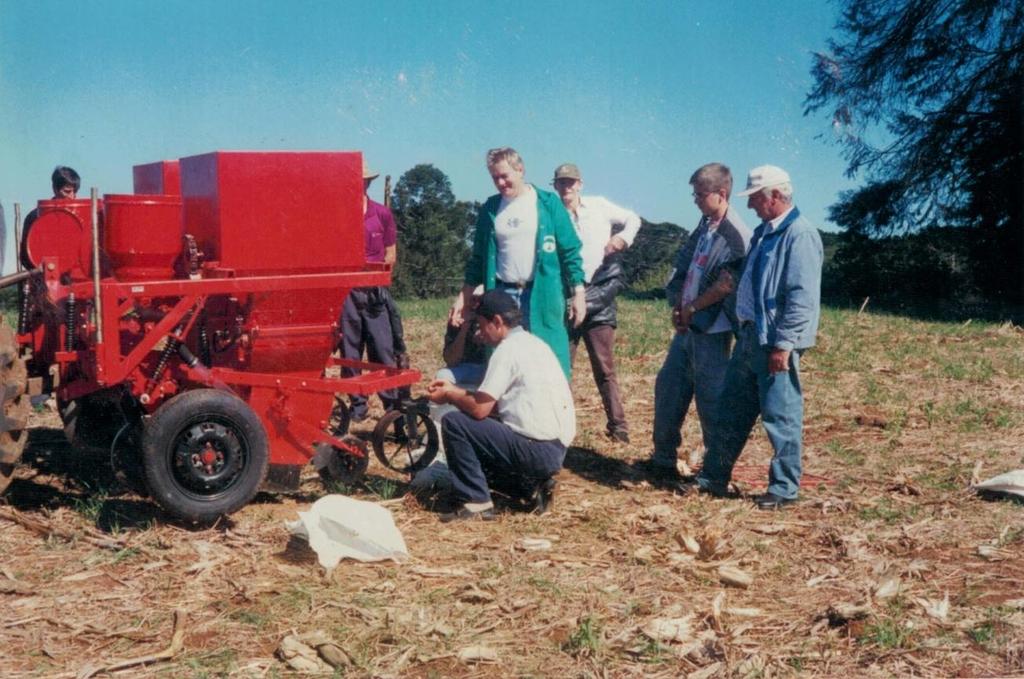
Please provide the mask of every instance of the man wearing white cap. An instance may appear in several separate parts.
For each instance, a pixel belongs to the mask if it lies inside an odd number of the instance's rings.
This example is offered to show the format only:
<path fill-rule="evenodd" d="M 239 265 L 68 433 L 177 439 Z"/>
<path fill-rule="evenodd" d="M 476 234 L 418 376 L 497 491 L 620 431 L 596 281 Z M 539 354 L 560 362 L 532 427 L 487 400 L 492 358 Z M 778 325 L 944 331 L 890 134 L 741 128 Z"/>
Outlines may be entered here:
<path fill-rule="evenodd" d="M 578 167 L 570 162 L 556 167 L 552 182 L 572 220 L 582 244 L 581 253 L 583 263 L 586 305 L 586 316 L 581 324 L 570 330 L 570 352 L 573 359 L 581 338 L 586 345 L 595 381 L 601 397 L 607 421 L 606 435 L 614 441 L 629 443 L 628 429 L 615 370 L 613 353 L 617 320 L 615 297 L 626 286 L 621 252 L 633 242 L 641 225 L 640 217 L 635 213 L 619 206 L 600 196 L 581 196 L 583 181 Z"/>
<path fill-rule="evenodd" d="M 737 292 L 736 315 L 740 325 L 738 341 L 726 371 L 725 386 L 712 416 L 711 435 L 703 466 L 692 488 L 719 497 L 727 494 L 731 473 L 759 414 L 774 451 L 769 470 L 768 491 L 755 500 L 759 509 L 778 509 L 797 500 L 801 475 L 803 401 L 799 370 L 801 352 L 814 345 L 820 314 L 820 290 L 823 250 L 819 233 L 792 203 L 793 188 L 789 175 L 779 167 L 767 165 L 750 170 L 746 189 L 737 195 L 748 196 L 748 205 L 762 221 L 753 234 L 749 254 Z"/>

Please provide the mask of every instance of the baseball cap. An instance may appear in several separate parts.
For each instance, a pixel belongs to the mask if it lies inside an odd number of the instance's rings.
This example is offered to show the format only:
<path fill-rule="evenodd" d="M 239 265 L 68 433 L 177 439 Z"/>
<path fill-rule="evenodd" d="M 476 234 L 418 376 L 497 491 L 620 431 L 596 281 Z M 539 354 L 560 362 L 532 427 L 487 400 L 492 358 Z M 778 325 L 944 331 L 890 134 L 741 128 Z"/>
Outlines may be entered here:
<path fill-rule="evenodd" d="M 748 196 L 765 188 L 769 188 L 791 182 L 790 177 L 786 171 L 776 166 L 770 165 L 763 165 L 751 169 L 748 174 L 746 189 L 738 193 L 739 196 Z"/>
<path fill-rule="evenodd" d="M 581 179 L 581 174 L 577 166 L 571 163 L 563 163 L 555 169 L 553 181 L 564 178 L 569 178 L 578 180 Z"/>

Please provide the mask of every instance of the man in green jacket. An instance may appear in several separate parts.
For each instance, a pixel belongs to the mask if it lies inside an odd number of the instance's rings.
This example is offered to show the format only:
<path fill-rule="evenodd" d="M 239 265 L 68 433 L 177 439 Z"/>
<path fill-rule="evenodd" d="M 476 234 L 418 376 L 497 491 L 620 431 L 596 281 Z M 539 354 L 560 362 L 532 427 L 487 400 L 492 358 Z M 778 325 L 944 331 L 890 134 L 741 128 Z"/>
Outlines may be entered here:
<path fill-rule="evenodd" d="M 463 289 L 456 298 L 449 315 L 450 322 L 457 327 L 462 321 L 462 311 L 477 285 L 483 284 L 486 290 L 501 289 L 518 301 L 522 311 L 524 327 L 551 346 L 568 379 L 571 372 L 568 331 L 565 320 L 567 289 L 573 290 L 569 318 L 576 328 L 587 314 L 580 241 L 562 201 L 556 194 L 538 189 L 524 180 L 525 170 L 521 157 L 513 148 L 505 147 L 490 150 L 487 155 L 487 167 L 499 194 L 490 197 L 480 209 L 476 225 L 472 253 L 466 267 Z"/>

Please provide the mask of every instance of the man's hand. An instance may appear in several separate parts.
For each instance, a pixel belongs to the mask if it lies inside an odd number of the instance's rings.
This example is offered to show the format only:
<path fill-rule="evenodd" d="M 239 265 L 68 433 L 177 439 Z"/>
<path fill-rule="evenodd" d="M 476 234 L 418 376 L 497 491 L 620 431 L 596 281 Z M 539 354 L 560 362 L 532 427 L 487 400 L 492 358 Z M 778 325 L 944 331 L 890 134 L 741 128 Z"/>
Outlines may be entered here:
<path fill-rule="evenodd" d="M 626 242 L 620 237 L 616 235 L 611 237 L 605 246 L 604 251 L 605 256 L 624 250 L 627 246 Z"/>
<path fill-rule="evenodd" d="M 768 372 L 772 375 L 789 371 L 789 366 L 790 350 L 786 350 L 774 348 L 769 352 L 768 361 Z"/>
<path fill-rule="evenodd" d="M 455 327 L 459 327 L 463 324 L 464 320 L 463 312 L 466 306 L 466 294 L 464 289 L 456 297 L 449 311 L 448 318 L 448 322 Z"/>
<path fill-rule="evenodd" d="M 441 405 L 450 404 L 454 406 L 464 413 L 478 420 L 486 418 L 495 410 L 496 400 L 487 394 L 479 391 L 470 392 L 447 381 L 438 379 L 431 382 L 427 387 L 428 397 L 431 402 Z"/>
<path fill-rule="evenodd" d="M 576 290 L 572 299 L 569 316 L 574 328 L 579 327 L 582 323 L 586 315 L 586 302 L 585 289 L 581 286 Z"/>
<path fill-rule="evenodd" d="M 448 394 L 454 385 L 446 380 L 435 379 L 428 385 L 427 390 L 429 400 L 434 403 L 442 405 L 448 403 Z"/>
<path fill-rule="evenodd" d="M 678 305 L 673 309 L 672 316 L 673 325 L 679 333 L 683 333 L 687 332 L 695 312 L 692 304 L 687 303 Z"/>

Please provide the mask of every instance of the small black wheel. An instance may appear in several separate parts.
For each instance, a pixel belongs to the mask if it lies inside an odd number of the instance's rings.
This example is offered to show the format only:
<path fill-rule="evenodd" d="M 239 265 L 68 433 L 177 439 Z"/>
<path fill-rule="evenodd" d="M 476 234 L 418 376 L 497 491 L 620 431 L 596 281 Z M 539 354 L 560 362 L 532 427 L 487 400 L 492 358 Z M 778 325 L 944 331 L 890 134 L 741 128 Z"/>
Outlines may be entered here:
<path fill-rule="evenodd" d="M 145 426 L 143 434 L 143 461 L 146 483 L 153 498 L 168 512 L 188 521 L 206 523 L 238 510 L 253 498 L 264 480 L 268 470 L 268 443 L 266 433 L 258 417 L 245 402 L 231 394 L 213 389 L 197 389 L 179 394 L 160 406 Z"/>
<path fill-rule="evenodd" d="M 349 408 L 342 397 L 336 395 L 329 419 L 328 428 L 331 434 L 336 437 L 341 437 L 348 433 L 351 420 L 351 416 Z"/>
<path fill-rule="evenodd" d="M 377 458 L 385 467 L 402 473 L 413 474 L 427 467 L 436 457 L 439 447 L 439 437 L 435 423 L 427 414 L 420 412 L 405 413 L 398 410 L 392 410 L 381 418 L 374 430 L 372 440 L 374 451 Z"/>
<path fill-rule="evenodd" d="M 347 486 L 354 486 L 360 484 L 364 479 L 369 463 L 367 445 L 360 439 L 351 435 L 346 435 L 341 440 L 355 450 L 351 451 L 325 444 L 317 444 L 315 460 L 319 468 L 319 473 L 325 484 L 337 483 Z"/>

